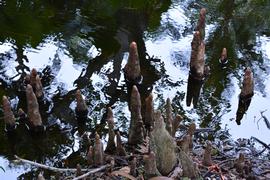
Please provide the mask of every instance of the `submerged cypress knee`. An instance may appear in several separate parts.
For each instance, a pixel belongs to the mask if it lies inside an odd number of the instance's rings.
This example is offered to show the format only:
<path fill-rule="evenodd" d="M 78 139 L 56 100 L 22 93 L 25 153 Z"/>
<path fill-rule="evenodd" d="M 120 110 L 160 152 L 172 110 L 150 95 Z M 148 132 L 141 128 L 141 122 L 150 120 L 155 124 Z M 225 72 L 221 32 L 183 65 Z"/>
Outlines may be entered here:
<path fill-rule="evenodd" d="M 165 124 L 160 111 L 156 111 L 158 112 L 155 112 L 155 124 L 153 129 L 151 133 L 150 134 L 150 149 L 155 153 L 156 157 L 157 168 L 162 175 L 168 175 L 176 164 L 177 162 L 177 158 L 175 150 L 177 148 L 173 139 L 166 129 Z"/>
<path fill-rule="evenodd" d="M 9 131 L 10 131 L 14 130 L 16 126 L 15 117 L 12 111 L 10 103 L 7 97 L 5 96 L 3 96 L 2 99 L 3 112 L 4 116 L 4 121 L 6 126 L 6 130 Z"/>
<path fill-rule="evenodd" d="M 30 125 L 30 127 L 34 129 L 35 130 L 39 131 L 43 129 L 44 131 L 44 129 L 41 116 L 39 110 L 39 106 L 35 93 L 34 93 L 31 85 L 29 84 L 28 84 L 26 89 L 27 105 L 27 114 L 29 119 Z"/>
<path fill-rule="evenodd" d="M 88 109 L 85 101 L 84 98 L 83 98 L 80 90 L 77 90 L 76 93 L 76 101 L 77 105 L 75 109 L 76 114 L 78 122 L 83 122 L 87 119 Z"/>
<path fill-rule="evenodd" d="M 129 130 L 128 143 L 132 145 L 141 144 L 143 141 L 143 123 L 141 113 L 141 100 L 139 92 L 136 86 L 134 85 L 132 88 L 130 104 L 131 118 L 130 126 Z"/>
<path fill-rule="evenodd" d="M 128 81 L 133 82 L 136 84 L 137 83 L 141 80 L 141 74 L 139 58 L 137 47 L 137 44 L 134 42 L 133 42 L 130 44 L 129 55 L 128 61 L 124 68 L 125 79 Z"/>
<path fill-rule="evenodd" d="M 115 139 L 114 126 L 113 113 L 111 107 L 108 107 L 107 112 L 107 121 L 109 130 L 108 133 L 109 136 L 107 146 L 105 152 L 107 152 L 113 154 L 116 150 Z"/>

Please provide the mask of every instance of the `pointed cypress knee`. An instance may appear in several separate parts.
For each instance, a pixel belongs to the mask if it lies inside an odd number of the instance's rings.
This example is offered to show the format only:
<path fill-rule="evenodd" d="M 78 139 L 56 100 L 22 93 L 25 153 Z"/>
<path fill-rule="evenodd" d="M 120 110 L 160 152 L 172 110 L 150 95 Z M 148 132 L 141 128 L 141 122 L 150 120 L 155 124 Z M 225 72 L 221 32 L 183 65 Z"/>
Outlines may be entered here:
<path fill-rule="evenodd" d="M 27 114 L 20 108 L 19 107 L 18 114 L 20 123 L 27 123 Z"/>
<path fill-rule="evenodd" d="M 168 175 L 176 164 L 177 162 L 177 158 L 175 150 L 177 148 L 173 139 L 166 129 L 165 126 L 164 119 L 163 119 L 160 111 L 156 111 L 158 112 L 155 112 L 155 124 L 153 129 L 151 133 L 150 134 L 150 149 L 152 149 L 156 156 L 157 167 L 159 171 L 162 175 Z"/>
<path fill-rule="evenodd" d="M 126 156 L 127 154 L 122 144 L 121 137 L 119 131 L 117 131 L 116 134 L 117 140 L 117 144 L 116 151 L 119 156 Z"/>
<path fill-rule="evenodd" d="M 114 125 L 113 113 L 111 107 L 108 107 L 107 112 L 107 121 L 109 130 L 108 133 L 109 136 L 107 146 L 105 152 L 112 154 L 114 154 L 116 150 L 115 138 Z"/>
<path fill-rule="evenodd" d="M 13 131 L 16 127 L 15 117 L 12 111 L 10 103 L 7 97 L 5 96 L 3 96 L 2 99 L 3 112 L 4 116 L 4 120 L 6 127 L 6 129 L 9 133 L 9 131 Z"/>
<path fill-rule="evenodd" d="M 76 101 L 77 105 L 76 106 L 75 111 L 77 119 L 78 122 L 81 123 L 85 122 L 87 118 L 88 110 L 88 108 L 84 99 L 82 96 L 81 92 L 82 91 L 78 90 L 76 92 Z"/>
<path fill-rule="evenodd" d="M 128 143 L 132 145 L 141 144 L 143 141 L 143 123 L 141 113 L 141 100 L 139 92 L 136 86 L 134 85 L 132 88 L 130 104 L 131 118 L 130 126 L 129 130 Z"/>
<path fill-rule="evenodd" d="M 153 96 L 151 92 L 150 94 L 145 100 L 145 125 L 147 130 L 149 131 L 153 128 L 154 124 L 154 109 Z"/>
<path fill-rule="evenodd" d="M 190 137 L 190 141 L 189 146 L 191 150 L 193 147 L 193 136 L 195 132 L 196 128 L 196 124 L 195 123 L 191 123 L 188 129 L 187 133 Z"/>
<path fill-rule="evenodd" d="M 30 73 L 30 84 L 32 87 L 34 92 L 35 92 L 36 86 L 36 77 L 38 74 L 36 69 L 34 68 L 33 68 Z"/>
<path fill-rule="evenodd" d="M 99 166 L 104 164 L 104 159 L 103 144 L 100 139 L 100 137 L 96 132 L 95 138 L 95 142 L 93 150 L 94 158 L 94 164 L 95 166 Z"/>
<path fill-rule="evenodd" d="M 172 124 L 173 120 L 172 109 L 171 102 L 170 98 L 167 98 L 166 103 L 166 107 L 165 105 L 166 111 L 166 116 L 165 120 L 166 124 L 166 128 L 170 135 L 172 135 L 172 127 L 173 129 Z"/>
<path fill-rule="evenodd" d="M 129 55 L 128 61 L 124 68 L 124 72 L 125 78 L 126 80 L 133 83 L 134 84 L 138 84 L 141 80 L 141 74 L 139 58 L 137 47 L 137 44 L 134 42 L 133 42 L 130 44 Z"/>
<path fill-rule="evenodd" d="M 137 162 L 137 158 L 135 157 L 131 157 L 133 158 L 129 161 L 128 165 L 129 164 L 130 171 L 130 175 L 135 176 L 133 177 L 137 177 L 137 164 L 136 166 Z"/>
<path fill-rule="evenodd" d="M 219 64 L 220 63 L 223 65 L 227 64 L 228 60 L 227 57 L 227 50 L 228 49 L 224 48 L 222 50 L 221 56 L 219 60 Z"/>
<path fill-rule="evenodd" d="M 39 75 L 36 76 L 35 89 L 35 94 L 37 98 L 42 98 L 43 96 L 43 87 L 41 81 L 41 77 L 40 79 Z"/>
<path fill-rule="evenodd" d="M 144 155 L 143 158 L 144 162 L 145 178 L 148 179 L 152 177 L 160 176 L 161 175 L 157 168 L 156 161 L 155 153 L 152 150 L 148 155 Z"/>
<path fill-rule="evenodd" d="M 202 164 L 206 166 L 211 166 L 212 164 L 211 151 L 212 153 L 212 146 L 210 142 L 208 141 L 207 140 L 205 151 L 204 151 Z"/>
<path fill-rule="evenodd" d="M 93 147 L 91 146 L 90 145 L 87 153 L 87 158 L 86 156 L 88 165 L 90 165 L 90 166 L 94 164 L 94 158 Z"/>
<path fill-rule="evenodd" d="M 39 105 L 36 96 L 33 91 L 32 86 L 29 84 L 28 84 L 26 89 L 27 105 L 27 113 L 31 129 L 36 132 L 40 132 L 45 130 L 43 125 L 41 116 L 39 110 Z"/>
<path fill-rule="evenodd" d="M 183 119 L 181 115 L 176 115 L 176 117 L 175 117 L 173 122 L 172 125 L 172 137 L 175 137 L 176 132 L 179 127 L 180 123 Z"/>

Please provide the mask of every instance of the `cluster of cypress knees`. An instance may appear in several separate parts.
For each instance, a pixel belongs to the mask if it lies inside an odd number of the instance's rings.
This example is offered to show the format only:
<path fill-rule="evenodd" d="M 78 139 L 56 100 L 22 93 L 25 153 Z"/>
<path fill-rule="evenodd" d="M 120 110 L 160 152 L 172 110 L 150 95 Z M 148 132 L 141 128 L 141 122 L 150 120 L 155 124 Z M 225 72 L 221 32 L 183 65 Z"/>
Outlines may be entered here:
<path fill-rule="evenodd" d="M 184 177 L 195 178 L 199 178 L 199 174 L 197 166 L 192 160 L 189 154 L 192 149 L 193 137 L 196 127 L 194 123 L 190 124 L 188 129 L 181 139 L 174 138 L 183 118 L 179 115 L 173 115 L 171 104 L 171 100 L 167 98 L 165 115 L 164 118 L 160 110 L 154 110 L 153 96 L 151 93 L 145 100 L 145 113 L 143 121 L 141 110 L 141 98 L 137 86 L 141 78 L 141 74 L 139 58 L 137 50 L 137 44 L 133 41 L 130 45 L 128 61 L 124 68 L 124 73 L 127 84 L 131 87 L 130 104 L 129 109 L 131 113 L 130 125 L 128 132 L 128 146 L 138 147 L 143 144 L 147 146 L 147 150 L 143 153 L 144 169 L 144 176 L 148 179 L 154 177 L 167 176 L 177 167 L 181 167 L 181 173 L 174 175 L 170 175 L 171 178 Z M 39 132 L 45 130 L 39 110 L 38 99 L 43 96 L 42 85 L 41 80 L 36 69 L 32 69 L 31 73 L 25 77 L 25 88 L 27 104 L 27 114 L 20 108 L 17 113 L 20 119 L 27 123 L 30 129 L 35 132 Z M 94 145 L 89 147 L 87 155 L 87 161 L 90 165 L 99 166 L 106 163 L 106 154 L 122 156 L 128 156 L 120 136 L 119 132 L 115 131 L 113 111 L 110 107 L 107 109 L 108 139 L 107 147 L 104 154 L 103 144 L 98 134 L 96 132 Z M 201 9 L 197 27 L 191 44 L 192 48 L 190 63 L 190 76 L 195 79 L 202 81 L 210 72 L 210 68 L 205 66 L 204 55 L 205 49 L 204 38 L 206 9 Z M 4 119 L 6 126 L 6 130 L 10 132 L 16 130 L 16 120 L 9 101 L 7 97 L 3 95 L 2 103 L 3 105 Z M 243 85 L 240 96 L 241 101 L 245 102 L 253 96 L 253 77 L 250 67 L 245 70 Z M 82 95 L 79 89 L 76 92 L 76 101 L 77 103 L 76 110 L 77 117 L 87 116 L 88 108 Z M 211 154 L 211 143 L 208 141 L 203 157 L 202 164 L 206 166 L 212 165 Z M 130 174 L 136 177 L 138 175 L 136 171 L 136 158 L 134 157 L 130 162 Z M 221 53 L 220 63 L 227 64 L 227 51 L 225 47 Z M 243 158 L 239 157 L 239 161 Z"/>

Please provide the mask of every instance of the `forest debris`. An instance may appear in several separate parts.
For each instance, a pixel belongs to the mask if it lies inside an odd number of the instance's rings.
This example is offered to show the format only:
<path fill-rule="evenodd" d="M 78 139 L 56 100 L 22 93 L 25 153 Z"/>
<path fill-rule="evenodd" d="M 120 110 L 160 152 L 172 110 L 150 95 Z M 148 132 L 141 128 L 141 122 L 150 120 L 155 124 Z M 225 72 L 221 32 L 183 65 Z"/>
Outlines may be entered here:
<path fill-rule="evenodd" d="M 42 119 L 39 110 L 39 105 L 35 94 L 34 94 L 32 86 L 29 84 L 28 83 L 26 90 L 27 103 L 27 107 L 28 113 L 27 113 L 29 120 L 31 126 L 34 127 L 39 127 L 43 126 Z"/>
<path fill-rule="evenodd" d="M 114 152 L 115 154 L 116 148 L 115 139 L 114 124 L 113 113 L 111 107 L 108 107 L 107 110 L 107 118 L 106 118 L 109 129 L 108 133 L 109 135 L 107 146 L 105 152 L 113 154 Z"/>
<path fill-rule="evenodd" d="M 141 100 L 139 92 L 136 86 L 137 85 L 133 85 L 131 95 L 130 106 L 131 116 L 131 120 L 129 130 L 128 143 L 132 145 L 134 145 L 141 144 L 143 141 L 143 124 L 141 112 Z"/>
<path fill-rule="evenodd" d="M 11 131 L 11 130 L 15 129 L 16 125 L 15 117 L 13 112 L 12 111 L 10 103 L 7 97 L 5 96 L 3 96 L 2 99 L 3 112 L 4 116 L 4 123 L 5 121 L 7 131 Z"/>
<path fill-rule="evenodd" d="M 173 120 L 172 109 L 171 102 L 170 98 L 167 98 L 165 107 L 166 111 L 166 116 L 165 120 L 166 124 L 166 128 L 170 135 L 172 135 L 172 127 L 173 129 L 172 124 Z"/>
<path fill-rule="evenodd" d="M 137 46 L 136 42 L 133 42 L 130 44 L 129 55 L 128 61 L 124 68 L 124 72 L 126 80 L 133 82 L 139 82 L 141 79 L 141 74 L 139 58 L 137 47 Z"/>
<path fill-rule="evenodd" d="M 130 180 L 136 180 L 136 178 L 128 173 L 130 173 L 130 168 L 128 167 L 124 167 L 119 170 L 115 171 L 114 171 L 111 173 L 112 175 L 117 176 L 121 176 L 126 178 Z"/>
<path fill-rule="evenodd" d="M 144 155 L 143 158 L 144 162 L 145 178 L 148 179 L 152 177 L 158 176 L 161 175 L 157 168 L 155 153 L 152 150 L 148 155 Z"/>
<path fill-rule="evenodd" d="M 126 156 L 127 154 L 122 144 L 121 137 L 119 131 L 117 131 L 116 134 L 116 140 L 117 142 L 116 151 L 119 156 Z"/>
<path fill-rule="evenodd" d="M 168 132 L 165 127 L 165 124 L 160 111 L 156 111 L 158 112 L 155 112 L 155 123 L 153 131 L 150 134 L 150 149 L 154 152 L 156 156 L 157 168 L 162 175 L 168 175 L 176 164 L 177 162 L 177 158 L 175 150 L 176 146 L 174 141 L 170 134 Z"/>
<path fill-rule="evenodd" d="M 211 155 L 212 149 L 212 145 L 210 141 L 207 141 L 205 150 L 204 151 L 202 164 L 205 166 L 211 166 L 212 164 L 212 159 Z"/>
<path fill-rule="evenodd" d="M 154 123 L 154 108 L 153 99 L 153 95 L 151 92 L 150 94 L 145 100 L 145 125 L 147 130 L 148 128 L 149 132 L 152 127 L 153 129 Z"/>
<path fill-rule="evenodd" d="M 75 168 L 58 168 L 49 166 L 35 162 L 25 159 L 21 158 L 16 155 L 15 156 L 16 160 L 14 160 L 14 162 L 19 163 L 26 163 L 40 168 L 45 169 L 56 172 L 70 172 L 74 173 L 78 170 Z M 83 171 L 85 171 L 83 172 L 90 170 L 88 169 L 81 169 Z"/>
<path fill-rule="evenodd" d="M 95 166 L 99 166 L 104 164 L 104 159 L 103 144 L 97 132 L 95 136 L 95 141 L 93 149 L 94 160 L 94 164 Z"/>

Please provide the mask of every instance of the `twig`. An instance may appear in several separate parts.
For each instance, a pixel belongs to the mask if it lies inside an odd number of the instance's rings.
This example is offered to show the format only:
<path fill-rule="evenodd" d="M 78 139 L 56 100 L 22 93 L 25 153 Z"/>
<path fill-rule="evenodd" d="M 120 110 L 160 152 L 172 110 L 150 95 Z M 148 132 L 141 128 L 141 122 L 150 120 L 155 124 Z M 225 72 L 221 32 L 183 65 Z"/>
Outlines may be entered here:
<path fill-rule="evenodd" d="M 98 168 L 93 169 L 86 173 L 82 175 L 75 178 L 73 178 L 73 180 L 77 180 L 82 179 L 92 174 L 103 170 L 110 166 L 111 165 L 104 165 Z"/>
<path fill-rule="evenodd" d="M 18 162 L 26 163 L 40 168 L 49 170 L 57 172 L 75 172 L 78 170 L 74 168 L 75 169 L 67 168 L 58 168 L 49 166 L 35 162 L 21 158 L 16 155 L 15 154 L 15 158 L 16 158 Z M 82 169 L 82 171 L 87 171 L 90 169 Z"/>
<path fill-rule="evenodd" d="M 264 111 L 262 111 L 260 112 L 263 119 L 268 129 L 270 129 L 270 124 L 267 118 L 265 118 L 267 117 L 262 114 L 266 111 L 268 111 L 266 110 Z"/>

